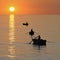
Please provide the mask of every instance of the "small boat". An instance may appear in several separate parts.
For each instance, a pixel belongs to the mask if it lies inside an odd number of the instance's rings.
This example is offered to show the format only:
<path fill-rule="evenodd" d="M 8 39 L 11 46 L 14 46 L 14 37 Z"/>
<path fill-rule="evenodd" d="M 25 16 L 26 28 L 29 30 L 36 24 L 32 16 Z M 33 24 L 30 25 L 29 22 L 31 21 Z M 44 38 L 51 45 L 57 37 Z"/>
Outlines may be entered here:
<path fill-rule="evenodd" d="M 29 25 L 27 21 L 26 23 L 23 23 L 23 25 L 28 26 Z"/>
<path fill-rule="evenodd" d="M 38 45 L 45 46 L 46 44 L 46 40 L 42 39 L 41 38 L 39 34 L 38 36 L 33 38 L 34 32 L 32 28 L 31 31 L 30 30 L 29 34 L 31 37 L 32 41 L 30 43 L 34 42 L 33 43 L 33 45 Z"/>

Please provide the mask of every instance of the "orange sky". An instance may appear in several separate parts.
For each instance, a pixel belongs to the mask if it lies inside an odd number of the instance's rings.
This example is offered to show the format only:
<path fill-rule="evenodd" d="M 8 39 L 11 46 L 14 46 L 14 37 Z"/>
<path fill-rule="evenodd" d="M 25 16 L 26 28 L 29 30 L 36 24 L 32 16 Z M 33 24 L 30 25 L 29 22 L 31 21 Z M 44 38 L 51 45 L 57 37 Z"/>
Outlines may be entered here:
<path fill-rule="evenodd" d="M 60 0 L 0 0 L 0 14 L 9 14 L 10 12 L 9 13 L 9 8 L 10 6 L 14 6 L 16 9 L 14 13 L 17 14 L 60 14 Z"/>

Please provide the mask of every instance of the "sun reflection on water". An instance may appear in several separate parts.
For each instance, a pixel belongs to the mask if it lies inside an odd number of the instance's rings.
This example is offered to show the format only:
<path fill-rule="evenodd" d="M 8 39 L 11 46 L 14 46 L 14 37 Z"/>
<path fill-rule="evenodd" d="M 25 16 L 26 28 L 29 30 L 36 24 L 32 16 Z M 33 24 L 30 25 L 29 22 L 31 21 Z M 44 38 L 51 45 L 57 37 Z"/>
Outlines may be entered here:
<path fill-rule="evenodd" d="M 8 59 L 16 59 L 15 48 L 15 46 L 14 45 L 10 45 L 8 49 L 9 53 L 8 57 L 10 58 Z"/>
<path fill-rule="evenodd" d="M 14 20 L 14 14 L 11 14 L 10 16 L 9 27 L 9 31 L 10 29 L 9 34 L 9 40 L 11 41 L 9 41 L 11 45 L 14 41 L 15 43 L 15 31 Z"/>
<path fill-rule="evenodd" d="M 8 57 L 11 59 L 15 59 L 16 58 L 15 49 L 15 43 L 14 45 L 15 41 L 15 32 L 14 19 L 14 14 L 11 14 L 9 20 L 10 18 L 9 23 L 9 41 L 8 52 L 9 52 Z"/>

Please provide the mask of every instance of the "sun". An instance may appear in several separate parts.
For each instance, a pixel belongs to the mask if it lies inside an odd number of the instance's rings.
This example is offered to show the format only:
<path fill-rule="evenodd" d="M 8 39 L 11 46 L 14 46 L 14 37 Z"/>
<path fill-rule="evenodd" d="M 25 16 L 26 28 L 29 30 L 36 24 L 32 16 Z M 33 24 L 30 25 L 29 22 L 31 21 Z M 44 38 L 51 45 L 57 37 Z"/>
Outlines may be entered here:
<path fill-rule="evenodd" d="M 9 8 L 10 12 L 14 12 L 15 10 L 15 8 L 13 7 L 11 7 Z"/>

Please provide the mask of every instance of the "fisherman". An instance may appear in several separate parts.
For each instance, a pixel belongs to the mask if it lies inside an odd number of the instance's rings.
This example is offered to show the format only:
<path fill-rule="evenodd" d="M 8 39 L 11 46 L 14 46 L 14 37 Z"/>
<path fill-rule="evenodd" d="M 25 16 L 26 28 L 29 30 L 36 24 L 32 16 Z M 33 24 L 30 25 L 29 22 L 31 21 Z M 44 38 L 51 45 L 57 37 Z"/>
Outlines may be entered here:
<path fill-rule="evenodd" d="M 34 34 L 34 32 L 32 28 L 31 31 L 30 30 L 29 35 L 33 36 Z"/>
<path fill-rule="evenodd" d="M 38 37 L 38 40 L 42 39 L 41 38 L 40 34 Z"/>
<path fill-rule="evenodd" d="M 35 36 L 35 39 L 40 40 L 41 38 L 41 36 L 39 34 L 36 38 Z"/>
<path fill-rule="evenodd" d="M 35 32 L 34 32 L 32 28 L 30 32 L 29 33 L 29 34 L 33 40 L 33 36 Z M 29 42 L 29 44 L 33 43 L 31 42 L 33 41 Z"/>

